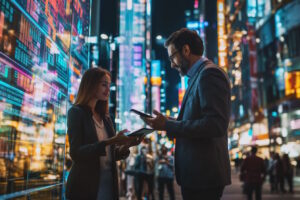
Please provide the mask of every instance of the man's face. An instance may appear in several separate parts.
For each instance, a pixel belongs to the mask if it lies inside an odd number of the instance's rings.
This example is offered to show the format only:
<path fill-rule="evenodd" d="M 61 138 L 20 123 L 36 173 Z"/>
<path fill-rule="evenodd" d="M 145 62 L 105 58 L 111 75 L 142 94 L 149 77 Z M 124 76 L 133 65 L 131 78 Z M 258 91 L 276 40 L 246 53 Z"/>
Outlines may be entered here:
<path fill-rule="evenodd" d="M 187 59 L 183 56 L 181 51 L 176 49 L 174 45 L 172 44 L 167 47 L 167 49 L 168 53 L 170 62 L 171 62 L 171 67 L 177 69 L 175 70 L 179 71 L 180 75 L 183 76 L 187 74 L 189 67 L 189 63 Z"/>

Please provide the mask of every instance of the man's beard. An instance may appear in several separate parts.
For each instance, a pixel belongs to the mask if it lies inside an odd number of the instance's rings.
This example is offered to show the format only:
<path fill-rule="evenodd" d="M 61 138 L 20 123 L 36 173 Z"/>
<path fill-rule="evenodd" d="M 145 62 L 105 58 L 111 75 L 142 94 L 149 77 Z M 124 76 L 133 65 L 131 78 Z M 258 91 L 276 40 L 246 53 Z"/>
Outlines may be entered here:
<path fill-rule="evenodd" d="M 189 71 L 189 66 L 188 61 L 184 58 L 182 58 L 181 64 L 177 66 L 177 68 L 181 76 L 183 76 L 187 75 L 188 69 Z"/>

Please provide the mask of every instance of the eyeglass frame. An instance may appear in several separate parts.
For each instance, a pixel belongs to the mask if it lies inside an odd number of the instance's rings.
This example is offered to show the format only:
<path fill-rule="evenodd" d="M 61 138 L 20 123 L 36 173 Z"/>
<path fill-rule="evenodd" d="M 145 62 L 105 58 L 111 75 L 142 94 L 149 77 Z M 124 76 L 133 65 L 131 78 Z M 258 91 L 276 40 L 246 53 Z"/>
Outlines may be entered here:
<path fill-rule="evenodd" d="M 178 53 L 180 53 L 180 50 L 175 50 L 177 51 L 173 52 L 173 54 L 169 56 L 169 61 L 172 63 L 174 63 L 173 58 L 174 60 L 174 56 Z"/>

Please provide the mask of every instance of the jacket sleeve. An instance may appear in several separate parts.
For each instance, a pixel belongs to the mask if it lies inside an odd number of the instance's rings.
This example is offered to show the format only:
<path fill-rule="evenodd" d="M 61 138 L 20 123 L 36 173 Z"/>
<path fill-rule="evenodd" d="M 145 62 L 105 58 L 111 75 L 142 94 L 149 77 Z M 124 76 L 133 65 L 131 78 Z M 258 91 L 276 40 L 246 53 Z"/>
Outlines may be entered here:
<path fill-rule="evenodd" d="M 230 89 L 229 83 L 224 75 L 219 69 L 210 68 L 202 72 L 197 88 L 197 93 L 199 101 L 200 108 L 199 112 L 201 112 L 199 119 L 183 120 L 179 121 L 171 120 L 167 120 L 166 125 L 167 134 L 171 137 L 198 138 L 210 138 L 221 137 L 225 135 L 228 127 L 230 108 Z M 198 112 L 193 110 L 192 112 Z"/>
<path fill-rule="evenodd" d="M 83 137 L 85 133 L 85 131 L 83 125 L 83 115 L 82 110 L 78 109 L 80 108 L 73 107 L 68 111 L 68 118 L 67 123 L 68 129 L 68 133 L 70 144 L 70 155 L 73 161 L 78 162 L 78 163 L 83 162 L 92 161 L 99 158 L 99 156 L 103 156 L 106 155 L 105 146 L 105 142 L 97 142 L 93 144 L 83 144 Z"/>
<path fill-rule="evenodd" d="M 119 147 L 116 147 L 114 144 L 114 152 L 116 161 L 120 160 L 125 159 L 129 156 L 130 152 L 129 148 L 127 151 L 123 152 L 121 152 Z M 112 130 L 114 135 L 116 135 L 116 133 L 113 122 L 110 116 L 108 114 L 107 119 L 107 120 Z"/>

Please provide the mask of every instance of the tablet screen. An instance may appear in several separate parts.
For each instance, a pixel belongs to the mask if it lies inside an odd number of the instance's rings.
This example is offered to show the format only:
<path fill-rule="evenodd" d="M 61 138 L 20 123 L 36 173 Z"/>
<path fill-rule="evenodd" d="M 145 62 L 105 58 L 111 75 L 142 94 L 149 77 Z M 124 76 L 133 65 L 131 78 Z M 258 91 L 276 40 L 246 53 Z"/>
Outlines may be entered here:
<path fill-rule="evenodd" d="M 139 129 L 130 133 L 127 134 L 127 136 L 141 136 L 149 134 L 153 132 L 155 130 L 153 129 L 146 128 L 142 128 L 140 129 Z"/>

